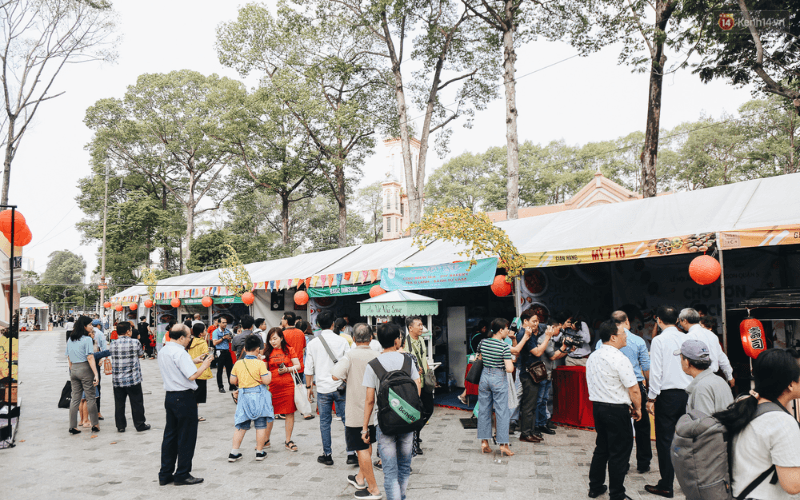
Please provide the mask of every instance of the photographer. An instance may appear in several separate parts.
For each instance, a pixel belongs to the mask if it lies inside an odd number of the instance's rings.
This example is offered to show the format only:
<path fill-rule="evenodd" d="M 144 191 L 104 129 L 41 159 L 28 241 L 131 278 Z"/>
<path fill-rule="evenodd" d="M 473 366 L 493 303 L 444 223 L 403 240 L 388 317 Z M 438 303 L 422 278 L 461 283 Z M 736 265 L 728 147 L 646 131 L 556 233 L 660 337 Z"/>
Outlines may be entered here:
<path fill-rule="evenodd" d="M 233 367 L 233 363 L 230 350 L 233 337 L 233 333 L 228 327 L 228 319 L 222 316 L 219 320 L 219 327 L 213 331 L 213 342 L 214 346 L 217 351 L 217 381 L 220 394 L 225 392 L 223 381 L 223 369 L 227 371 L 227 376 L 226 380 L 230 380 L 231 371 Z M 229 390 L 233 391 L 236 388 L 231 384 L 229 384 Z"/>
<path fill-rule="evenodd" d="M 544 364 L 547 371 L 547 378 L 539 383 L 535 414 L 535 431 L 539 434 L 547 434 L 552 435 L 556 434 L 555 430 L 555 425 L 550 422 L 550 416 L 548 410 L 548 403 L 552 386 L 552 372 L 555 366 L 555 361 L 566 357 L 570 351 L 577 347 L 568 347 L 564 345 L 558 345 L 555 341 L 547 343 L 547 335 L 540 335 L 538 339 L 538 345 L 545 345 L 545 349 L 540 358 Z M 550 331 L 558 335 L 557 327 L 551 326 Z"/>
<path fill-rule="evenodd" d="M 516 354 L 514 350 L 519 349 L 518 364 L 518 375 L 522 383 L 522 399 L 520 405 L 520 421 L 519 425 L 521 442 L 538 443 L 544 439 L 535 429 L 535 413 L 539 387 L 527 371 L 530 366 L 539 361 L 555 332 L 554 328 L 548 328 L 542 333 L 540 329 L 539 319 L 532 307 L 521 313 L 522 328 L 517 332 L 517 346 L 512 350 L 512 354 Z M 540 344 L 538 339 L 540 335 L 545 338 Z"/>
<path fill-rule="evenodd" d="M 574 316 L 569 310 L 563 310 L 557 312 L 554 316 L 554 325 L 560 329 L 560 334 L 554 337 L 553 340 L 562 344 L 565 350 L 573 349 L 567 356 L 565 362 L 566 366 L 586 366 L 587 359 L 591 353 L 591 333 L 587 324 L 582 321 L 576 321 Z"/>

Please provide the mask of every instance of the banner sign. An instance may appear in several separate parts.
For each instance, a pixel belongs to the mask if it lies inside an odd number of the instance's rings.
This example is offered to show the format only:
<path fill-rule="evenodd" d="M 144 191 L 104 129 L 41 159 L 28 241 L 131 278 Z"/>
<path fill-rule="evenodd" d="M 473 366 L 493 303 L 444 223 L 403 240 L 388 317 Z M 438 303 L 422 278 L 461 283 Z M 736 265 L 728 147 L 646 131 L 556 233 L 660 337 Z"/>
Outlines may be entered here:
<path fill-rule="evenodd" d="M 754 247 L 800 244 L 800 226 L 778 226 L 770 228 L 744 230 L 742 231 L 726 231 L 720 233 L 720 243 L 723 250 Z"/>
<path fill-rule="evenodd" d="M 438 315 L 438 302 L 434 301 L 419 302 L 403 301 L 402 302 L 372 303 L 360 303 L 360 316 L 392 317 L 393 316 L 417 316 Z"/>
<path fill-rule="evenodd" d="M 422 266 L 398 268 L 383 268 L 381 275 L 381 287 L 386 291 L 403 290 L 443 289 L 484 286 L 491 284 L 494 278 L 497 267 L 497 257 L 480 259 L 470 268 L 470 261 L 428 266 Z"/>
<path fill-rule="evenodd" d="M 222 304 L 243 303 L 241 297 L 212 297 L 214 304 Z M 185 298 L 181 300 L 181 305 L 202 305 L 202 298 Z M 159 299 L 154 302 L 160 305 L 169 305 L 172 299 Z"/>
<path fill-rule="evenodd" d="M 332 297 L 348 295 L 367 295 L 372 287 L 376 285 L 380 285 L 380 283 L 369 283 L 371 284 L 355 285 L 344 285 L 320 288 L 311 288 L 307 289 L 308 295 L 313 298 L 324 297 Z"/>
<path fill-rule="evenodd" d="M 699 233 L 695 234 L 676 237 L 666 237 L 644 241 L 589 248 L 523 254 L 527 260 L 526 267 L 530 268 L 563 266 L 579 264 L 620 261 L 652 257 L 683 254 L 701 254 L 713 248 L 716 238 L 716 233 Z"/>

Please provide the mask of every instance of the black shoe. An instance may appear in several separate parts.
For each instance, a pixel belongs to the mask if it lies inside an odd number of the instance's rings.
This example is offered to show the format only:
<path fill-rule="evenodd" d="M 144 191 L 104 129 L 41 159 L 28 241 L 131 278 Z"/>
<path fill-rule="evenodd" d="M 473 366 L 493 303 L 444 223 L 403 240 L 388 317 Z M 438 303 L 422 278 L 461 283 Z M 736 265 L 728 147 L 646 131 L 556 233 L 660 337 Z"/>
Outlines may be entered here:
<path fill-rule="evenodd" d="M 367 485 L 366 480 L 363 484 L 359 484 L 357 480 L 357 475 L 348 475 L 347 478 L 348 483 L 355 487 L 357 491 L 358 490 L 363 490 L 367 488 Z"/>
<path fill-rule="evenodd" d="M 540 433 L 551 435 L 555 435 L 556 433 L 557 432 L 545 426 L 541 427 L 536 428 L 536 431 Z"/>
<path fill-rule="evenodd" d="M 159 479 L 159 484 L 160 486 L 164 486 L 166 485 L 174 482 L 174 480 L 173 476 L 171 476 L 166 479 Z"/>
<path fill-rule="evenodd" d="M 174 484 L 177 485 L 190 485 L 199 484 L 203 482 L 205 480 L 202 478 L 197 478 L 190 475 L 186 479 L 180 480 L 174 480 Z"/>
<path fill-rule="evenodd" d="M 219 391 L 220 393 L 224 393 L 226 392 L 224 388 L 223 387 L 219 387 Z"/>
<path fill-rule="evenodd" d="M 100 421 L 104 420 L 104 417 L 100 416 L 99 415 L 98 420 L 102 420 Z"/>
<path fill-rule="evenodd" d="M 69 430 L 70 434 L 77 434 L 81 433 L 81 431 L 75 428 L 70 428 Z"/>
<path fill-rule="evenodd" d="M 124 433 L 126 429 L 124 428 L 119 428 L 117 429 L 119 433 Z"/>
<path fill-rule="evenodd" d="M 423 455 L 423 451 L 419 445 L 420 444 L 415 443 L 413 453 L 416 455 Z"/>
<path fill-rule="evenodd" d="M 661 496 L 667 498 L 673 498 L 673 490 L 665 490 L 658 487 L 658 485 L 653 486 L 651 485 L 645 485 L 645 490 L 649 493 L 655 495 Z"/>
<path fill-rule="evenodd" d="M 361 498 L 369 500 L 378 500 L 383 498 L 381 493 L 374 494 L 370 493 L 368 489 L 364 488 L 366 489 L 359 490 L 354 493 L 354 498 Z"/>
<path fill-rule="evenodd" d="M 643 474 L 648 472 L 651 470 L 649 466 L 644 466 L 646 467 L 638 467 L 637 470 L 638 473 Z"/>
<path fill-rule="evenodd" d="M 235 455 L 231 453 L 228 457 L 228 462 L 235 462 L 243 458 L 243 456 L 241 453 L 235 454 Z"/>
<path fill-rule="evenodd" d="M 605 493 L 607 491 L 607 487 L 606 485 L 602 485 L 601 487 L 596 490 L 589 489 L 588 496 L 591 498 L 596 498 L 601 495 Z"/>
<path fill-rule="evenodd" d="M 358 460 L 357 455 L 353 454 L 348 454 L 346 464 L 349 465 L 358 465 Z"/>
<path fill-rule="evenodd" d="M 323 465 L 330 466 L 335 465 L 331 455 L 325 455 L 323 454 L 317 458 L 318 463 L 325 464 Z"/>
<path fill-rule="evenodd" d="M 265 460 L 267 456 L 267 452 L 262 450 L 261 452 L 256 451 L 255 460 L 257 461 L 261 461 Z"/>
<path fill-rule="evenodd" d="M 145 424 L 139 428 L 136 429 L 138 433 L 139 432 L 143 432 L 151 429 L 151 425 L 147 424 Z"/>
<path fill-rule="evenodd" d="M 99 432 L 100 430 L 101 429 L 97 426 L 92 426 L 91 430 L 93 431 L 91 432 Z"/>
<path fill-rule="evenodd" d="M 382 461 L 376 461 L 373 465 L 375 469 L 382 470 L 383 470 L 382 463 Z"/>
<path fill-rule="evenodd" d="M 542 433 L 535 429 L 532 435 L 539 438 L 543 440 L 543 438 Z"/>
<path fill-rule="evenodd" d="M 557 427 L 552 421 L 548 421 L 547 426 L 550 429 L 556 429 Z"/>

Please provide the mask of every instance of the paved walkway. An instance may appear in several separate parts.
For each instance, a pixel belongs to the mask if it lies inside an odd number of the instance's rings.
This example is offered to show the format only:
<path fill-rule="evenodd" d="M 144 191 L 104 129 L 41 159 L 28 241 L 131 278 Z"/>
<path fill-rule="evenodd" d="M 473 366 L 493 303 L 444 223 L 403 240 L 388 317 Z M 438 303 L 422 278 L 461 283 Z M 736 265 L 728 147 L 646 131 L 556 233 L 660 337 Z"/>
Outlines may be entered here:
<path fill-rule="evenodd" d="M 265 494 L 315 499 L 352 498 L 354 490 L 344 479 L 356 469 L 345 464 L 343 427 L 333 422 L 334 466 L 326 468 L 315 461 L 322 449 L 317 419 L 297 422 L 293 436 L 300 452 L 292 453 L 283 449 L 284 423 L 276 422 L 267 459 L 256 463 L 253 451 L 246 451 L 243 461 L 227 463 L 233 431 L 234 405 L 229 394 L 217 393 L 213 379 L 209 384 L 208 403 L 200 406 L 200 414 L 208 420 L 200 423 L 193 474 L 206 480 L 201 486 L 158 486 L 157 475 L 160 463 L 160 446 L 165 420 L 162 384 L 156 360 L 143 360 L 146 419 L 154 428 L 141 434 L 134 431 L 128 407 L 129 428 L 124 434 L 117 433 L 114 424 L 113 396 L 110 377 L 103 377 L 102 413 L 105 417 L 99 433 L 84 432 L 76 437 L 68 434 L 68 410 L 56 408 L 58 399 L 67 377 L 64 331 L 22 333 L 20 361 L 22 414 L 15 448 L 0 451 L 0 498 L 37 498 L 82 499 L 100 497 L 119 499 L 182 498 L 263 498 Z M 474 430 L 463 430 L 459 421 L 469 413 L 439 407 L 423 433 L 424 455 L 414 458 L 408 493 L 408 499 L 434 498 L 438 500 L 479 499 L 496 493 L 507 498 L 586 499 L 588 468 L 593 448 L 594 432 L 562 428 L 539 445 L 521 443 L 512 436 L 512 450 L 517 454 L 510 458 L 481 454 Z M 625 479 L 629 495 L 636 500 L 657 500 L 643 490 L 644 484 L 657 481 L 657 461 L 653 459 L 653 471 L 643 476 L 634 472 Z M 253 450 L 256 434 L 250 430 L 241 449 Z M 376 470 L 376 477 L 382 490 L 383 474 Z"/>

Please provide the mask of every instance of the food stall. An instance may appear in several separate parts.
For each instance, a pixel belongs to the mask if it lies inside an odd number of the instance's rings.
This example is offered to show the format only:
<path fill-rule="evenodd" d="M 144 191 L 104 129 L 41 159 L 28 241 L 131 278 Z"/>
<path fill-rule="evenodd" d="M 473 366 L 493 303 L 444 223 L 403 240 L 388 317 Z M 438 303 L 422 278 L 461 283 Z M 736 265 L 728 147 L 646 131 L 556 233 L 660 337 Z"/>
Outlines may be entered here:
<path fill-rule="evenodd" d="M 32 296 L 20 297 L 19 312 L 20 310 L 20 331 L 25 327 L 25 331 L 42 330 L 47 330 L 49 322 L 49 306 L 45 303 Z"/>

